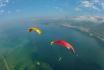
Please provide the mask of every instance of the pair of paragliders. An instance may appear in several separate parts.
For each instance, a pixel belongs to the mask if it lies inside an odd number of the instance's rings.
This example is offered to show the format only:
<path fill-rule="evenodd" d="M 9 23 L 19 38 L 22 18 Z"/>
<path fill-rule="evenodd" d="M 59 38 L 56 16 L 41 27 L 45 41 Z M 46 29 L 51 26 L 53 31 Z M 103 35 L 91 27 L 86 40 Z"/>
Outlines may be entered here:
<path fill-rule="evenodd" d="M 66 48 L 69 50 L 73 51 L 71 52 L 75 54 L 75 51 L 72 45 L 67 42 L 63 40 L 55 40 L 50 42 L 51 45 L 56 44 L 57 44 Z M 40 36 L 42 34 L 42 30 L 38 28 L 34 27 L 32 27 L 27 30 L 30 32 L 34 31 L 37 32 Z"/>

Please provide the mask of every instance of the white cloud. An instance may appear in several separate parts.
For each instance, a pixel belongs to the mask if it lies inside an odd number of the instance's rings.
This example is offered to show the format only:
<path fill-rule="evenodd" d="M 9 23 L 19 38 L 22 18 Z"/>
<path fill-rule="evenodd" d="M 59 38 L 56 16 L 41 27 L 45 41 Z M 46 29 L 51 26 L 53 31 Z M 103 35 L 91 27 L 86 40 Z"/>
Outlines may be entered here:
<path fill-rule="evenodd" d="M 10 0 L 0 0 L 0 8 L 7 5 L 9 1 Z"/>
<path fill-rule="evenodd" d="M 102 9 L 104 9 L 104 3 L 101 3 Z"/>
<path fill-rule="evenodd" d="M 92 8 L 98 11 L 101 11 L 101 9 L 97 8 L 99 7 L 93 6 L 92 7 Z"/>
<path fill-rule="evenodd" d="M 92 7 L 93 5 L 94 4 L 89 1 L 82 1 L 81 4 L 82 6 L 87 7 Z"/>
<path fill-rule="evenodd" d="M 10 0 L 0 0 L 0 15 L 1 15 L 5 14 L 3 13 L 6 12 L 4 8 L 5 7 L 6 7 Z M 8 13 L 8 12 L 7 11 L 7 13 Z"/>
<path fill-rule="evenodd" d="M 82 0 L 79 5 L 76 7 L 79 8 L 80 11 L 81 9 L 92 9 L 98 11 L 104 10 L 104 3 L 103 0 Z M 76 8 L 75 9 L 76 9 Z M 77 10 L 76 10 L 77 11 Z"/>

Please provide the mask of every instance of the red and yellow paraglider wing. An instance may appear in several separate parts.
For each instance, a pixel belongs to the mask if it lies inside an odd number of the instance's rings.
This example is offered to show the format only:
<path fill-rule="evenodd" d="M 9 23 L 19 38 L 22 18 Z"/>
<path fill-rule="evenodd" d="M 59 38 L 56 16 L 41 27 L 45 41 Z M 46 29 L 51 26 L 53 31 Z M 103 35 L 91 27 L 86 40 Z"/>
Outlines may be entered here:
<path fill-rule="evenodd" d="M 52 40 L 51 45 L 53 44 L 57 44 L 65 47 L 70 50 L 71 49 L 74 54 L 75 52 L 75 51 L 73 47 L 71 46 L 73 45 L 71 45 L 67 42 L 63 40 L 55 40 L 57 41 L 53 41 Z"/>
<path fill-rule="evenodd" d="M 33 30 L 39 34 L 42 34 L 42 31 L 38 28 L 31 27 L 33 28 L 29 28 L 28 31 L 30 32 L 34 31 Z"/>
<path fill-rule="evenodd" d="M 29 27 L 28 32 L 32 32 L 32 29 L 30 28 Z"/>

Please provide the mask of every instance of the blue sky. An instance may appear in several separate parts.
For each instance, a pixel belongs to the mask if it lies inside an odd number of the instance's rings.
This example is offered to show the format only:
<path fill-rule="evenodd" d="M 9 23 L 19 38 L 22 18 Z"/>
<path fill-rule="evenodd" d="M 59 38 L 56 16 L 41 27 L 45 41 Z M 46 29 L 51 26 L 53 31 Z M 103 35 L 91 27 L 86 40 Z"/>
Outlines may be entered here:
<path fill-rule="evenodd" d="M 71 16 L 80 16 L 87 15 L 102 16 L 104 15 L 104 0 L 0 0 L 0 19 L 4 19 L 4 20 L 8 19 L 17 18 L 17 19 L 19 18 L 34 17 L 56 17 L 56 18 L 68 16 L 70 17 Z"/>

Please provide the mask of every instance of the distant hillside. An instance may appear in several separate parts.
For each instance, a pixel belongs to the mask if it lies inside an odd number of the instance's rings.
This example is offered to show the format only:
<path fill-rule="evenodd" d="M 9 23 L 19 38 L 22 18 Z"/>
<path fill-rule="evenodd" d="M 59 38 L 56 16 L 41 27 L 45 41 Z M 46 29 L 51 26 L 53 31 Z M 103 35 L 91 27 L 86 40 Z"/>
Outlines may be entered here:
<path fill-rule="evenodd" d="M 91 29 L 97 32 L 104 33 L 104 23 L 97 25 Z"/>
<path fill-rule="evenodd" d="M 92 33 L 95 37 L 103 42 L 104 42 L 104 23 L 100 24 L 94 27 L 90 28 L 90 33 Z"/>
<path fill-rule="evenodd" d="M 77 17 L 73 17 L 70 19 L 77 21 L 88 21 L 96 23 L 103 23 L 104 21 L 104 17 L 100 16 L 75 16 Z"/>

